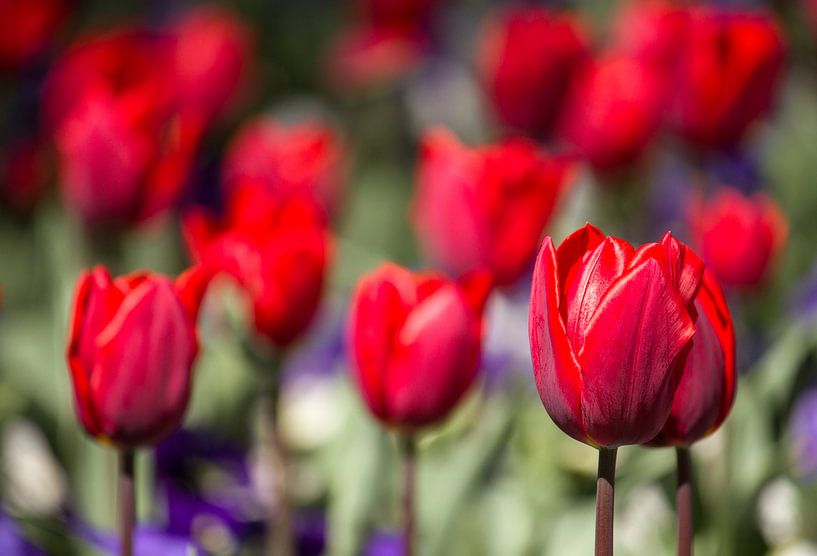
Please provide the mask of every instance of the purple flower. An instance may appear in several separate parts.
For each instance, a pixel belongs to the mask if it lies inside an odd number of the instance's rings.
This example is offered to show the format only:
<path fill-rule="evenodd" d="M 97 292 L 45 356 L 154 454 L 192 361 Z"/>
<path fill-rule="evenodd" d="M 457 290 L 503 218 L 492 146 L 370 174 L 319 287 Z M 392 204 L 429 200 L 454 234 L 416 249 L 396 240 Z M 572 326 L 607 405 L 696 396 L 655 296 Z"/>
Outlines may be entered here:
<path fill-rule="evenodd" d="M 362 556 L 402 556 L 404 553 L 403 542 L 400 536 L 394 533 L 380 531 L 374 533 L 369 539 L 362 552 Z"/>
<path fill-rule="evenodd" d="M 794 406 L 790 420 L 790 446 L 793 458 L 793 462 L 796 474 L 807 481 L 817 478 L 817 388 L 813 388 L 802 393 Z"/>
<path fill-rule="evenodd" d="M 11 518 L 0 512 L 0 554 L 7 556 L 45 556 L 45 552 L 31 544 L 22 534 L 16 522 Z"/>

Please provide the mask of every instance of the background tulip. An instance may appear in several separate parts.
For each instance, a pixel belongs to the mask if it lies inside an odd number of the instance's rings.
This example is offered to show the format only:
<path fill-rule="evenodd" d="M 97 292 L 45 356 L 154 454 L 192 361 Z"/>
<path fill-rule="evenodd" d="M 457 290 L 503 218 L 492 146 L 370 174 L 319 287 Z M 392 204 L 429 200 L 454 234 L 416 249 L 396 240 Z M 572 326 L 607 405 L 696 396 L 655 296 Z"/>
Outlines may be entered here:
<path fill-rule="evenodd" d="M 529 323 L 531 349 L 537 386 L 543 403 L 554 422 L 573 438 L 598 447 L 615 448 L 622 445 L 643 443 L 653 438 L 667 420 L 680 376 L 680 366 L 689 349 L 694 330 L 691 307 L 704 270 L 703 263 L 690 249 L 667 234 L 660 243 L 647 244 L 635 250 L 625 241 L 605 235 L 589 224 L 567 237 L 556 250 L 550 237 L 545 239 L 534 270 Z"/>
<path fill-rule="evenodd" d="M 369 409 L 383 424 L 410 431 L 435 423 L 446 417 L 474 382 L 479 365 L 482 330 L 482 309 L 491 284 L 486 275 L 477 274 L 460 283 L 451 281 L 438 274 L 415 274 L 393 264 L 386 264 L 360 281 L 353 296 L 349 320 L 349 342 L 358 386 Z"/>
<path fill-rule="evenodd" d="M 237 187 L 246 184 L 260 185 L 279 196 L 301 195 L 315 199 L 329 214 L 335 209 L 341 195 L 344 183 L 343 150 L 340 138 L 331 127 L 317 120 L 307 121 L 296 124 L 285 124 L 265 116 L 249 121 L 242 127 L 232 141 L 226 154 L 223 172 L 223 183 L 228 193 Z"/>
<path fill-rule="evenodd" d="M 175 280 L 158 274 L 136 273 L 113 280 L 105 268 L 98 267 L 79 276 L 68 342 L 67 355 L 74 386 L 76 411 L 88 434 L 123 448 L 132 448 L 157 442 L 181 424 L 190 394 L 192 365 L 197 354 L 196 315 L 207 281 L 201 269 L 192 269 Z"/>
<path fill-rule="evenodd" d="M 54 34 L 65 20 L 71 4 L 70 0 L 31 0 L 24 2 L 13 0 L 0 0 L 0 21 L 10 23 L 3 26 L 3 33 L 0 33 L 0 70 L 15 70 L 35 56 L 41 53 L 48 44 L 54 38 Z"/>
<path fill-rule="evenodd" d="M 534 6 L 520 6 L 506 11 L 491 18 L 485 26 L 480 41 L 478 65 L 487 95 L 499 120 L 509 127 L 539 135 L 548 135 L 553 129 L 571 84 L 588 57 L 586 38 L 573 16 Z"/>
<path fill-rule="evenodd" d="M 735 398 L 737 378 L 735 363 L 735 339 L 732 321 L 724 295 L 712 273 L 707 270 L 704 275 L 700 289 L 695 300 L 695 306 L 698 316 L 695 323 L 695 335 L 672 406 L 671 412 L 659 435 L 651 441 L 651 445 L 666 445 L 687 446 L 716 430 L 727 417 Z"/>
<path fill-rule="evenodd" d="M 785 243 L 788 228 L 785 218 L 775 203 L 763 193 L 748 197 L 732 187 L 721 187 L 707 200 L 697 199 L 693 202 L 690 213 L 691 227 L 700 246 L 700 251 L 708 266 L 720 283 L 727 287 L 752 287 L 760 285 L 771 271 L 774 260 Z"/>
<path fill-rule="evenodd" d="M 700 7 L 690 10 L 688 35 L 683 54 L 679 59 L 679 71 L 673 115 L 674 127 L 692 144 L 700 147 L 726 149 L 733 147 L 742 139 L 752 123 L 767 113 L 772 106 L 783 74 L 785 55 L 784 43 L 776 23 L 771 17 L 761 12 L 732 12 L 717 8 Z"/>
<path fill-rule="evenodd" d="M 455 274 L 482 269 L 491 272 L 497 284 L 504 285 L 514 282 L 528 269 L 545 228 L 570 175 L 567 160 L 552 157 L 539 150 L 534 143 L 524 139 L 512 139 L 498 144 L 472 148 L 462 145 L 454 135 L 440 128 L 427 133 L 422 142 L 413 212 L 413 222 L 423 245 L 433 259 Z"/>
<path fill-rule="evenodd" d="M 575 84 L 566 106 L 562 126 L 565 137 L 594 168 L 601 171 L 613 170 L 636 161 L 656 134 L 661 124 L 668 88 L 665 76 L 651 65 L 636 58 L 611 52 L 588 65 L 581 73 Z"/>
<path fill-rule="evenodd" d="M 321 299 L 330 252 L 329 235 L 321 212 L 310 200 L 299 197 L 280 198 L 261 187 L 245 186 L 233 192 L 226 217 L 222 220 L 195 209 L 185 216 L 185 234 L 192 256 L 214 274 L 223 272 L 233 277 L 246 292 L 252 304 L 255 330 L 278 346 L 287 346 L 303 333 L 312 320 Z"/>

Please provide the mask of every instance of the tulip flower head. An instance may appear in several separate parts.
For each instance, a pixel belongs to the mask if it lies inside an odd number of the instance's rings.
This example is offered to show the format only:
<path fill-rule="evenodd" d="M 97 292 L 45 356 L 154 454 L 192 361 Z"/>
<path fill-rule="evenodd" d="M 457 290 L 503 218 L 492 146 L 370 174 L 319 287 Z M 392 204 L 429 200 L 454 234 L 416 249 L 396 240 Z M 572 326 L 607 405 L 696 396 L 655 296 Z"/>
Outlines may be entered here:
<path fill-rule="evenodd" d="M 508 285 L 520 278 L 535 257 L 536 249 L 570 175 L 570 166 L 565 159 L 551 157 L 538 149 L 534 143 L 522 138 L 512 139 L 498 144 L 475 148 L 463 146 L 454 135 L 442 128 L 427 132 L 423 140 L 413 212 L 413 222 L 424 247 L 433 260 L 454 274 L 462 274 L 480 269 L 490 271 L 497 285 Z"/>
<path fill-rule="evenodd" d="M 582 30 L 571 16 L 534 6 L 519 6 L 491 18 L 485 27 L 480 43 L 478 64 L 487 95 L 500 122 L 511 128 L 537 135 L 547 135 L 552 132 L 572 82 L 585 62 L 589 59 L 587 43 Z"/>
<path fill-rule="evenodd" d="M 199 306 L 207 284 L 207 275 L 199 268 L 193 268 L 175 280 L 159 274 L 140 272 L 113 279 L 103 266 L 81 273 L 76 290 L 68 341 L 67 356 L 74 387 L 76 409 L 81 423 L 90 435 L 123 448 L 133 448 L 156 443 L 181 424 L 190 395 L 192 366 L 198 352 L 196 321 Z"/>
<path fill-rule="evenodd" d="M 289 345 L 301 335 L 311 322 L 320 302 L 331 248 L 329 234 L 325 227 L 322 212 L 310 199 L 299 197 L 282 198 L 261 187 L 245 186 L 232 193 L 226 218 L 220 219 L 197 209 L 185 215 L 184 230 L 188 246 L 194 258 L 213 274 L 224 273 L 236 280 L 251 300 L 255 330 L 278 347 Z"/>
<path fill-rule="evenodd" d="M 690 352 L 686 359 L 682 377 L 674 398 L 671 412 L 660 433 L 650 444 L 660 446 L 687 446 L 716 430 L 727 417 L 735 399 L 737 380 L 735 361 L 735 336 L 731 317 L 724 295 L 713 274 L 707 270 L 704 274 L 702 284 L 695 300 L 695 308 L 698 316 L 695 325 L 695 334 Z"/>
<path fill-rule="evenodd" d="M 550 237 L 545 238 L 534 271 L 529 319 L 529 332 L 536 384 L 544 406 L 556 424 L 573 438 L 596 447 L 613 448 L 623 445 L 644 443 L 654 438 L 666 422 L 695 330 L 693 305 L 704 271 L 704 264 L 693 251 L 667 233 L 660 243 L 650 243 L 635 249 L 627 242 L 605 234 L 589 224 L 570 235 L 556 249 Z"/>
<path fill-rule="evenodd" d="M 269 117 L 259 117 L 248 122 L 239 131 L 229 146 L 225 159 L 223 174 L 223 183 L 228 196 L 234 188 L 250 183 L 263 186 L 273 193 L 284 196 L 299 195 L 314 198 L 330 215 L 335 209 L 341 195 L 344 183 L 343 148 L 341 139 L 330 126 L 317 120 L 291 124 L 280 123 Z"/>
<path fill-rule="evenodd" d="M 0 36 L 0 70 L 15 70 L 41 52 L 53 39 L 55 33 L 64 22 L 70 10 L 70 0 L 30 0 L 23 2 L 16 0 L 0 0 L 0 21 L 6 23 Z"/>
<path fill-rule="evenodd" d="M 360 280 L 353 296 L 349 322 L 349 341 L 355 376 L 366 405 L 376 418 L 387 426 L 410 431 L 433 424 L 445 418 L 474 383 L 479 365 L 483 307 L 490 288 L 490 279 L 486 273 L 476 273 L 457 283 L 437 273 L 415 274 L 393 264 L 387 264 Z"/>
<path fill-rule="evenodd" d="M 761 193 L 750 196 L 745 195 L 735 188 L 721 187 L 709 200 L 695 199 L 690 210 L 690 225 L 697 239 L 701 255 L 719 282 L 728 288 L 750 288 L 760 286 L 771 271 L 775 260 L 785 243 L 788 228 L 786 218 L 771 198 Z"/>

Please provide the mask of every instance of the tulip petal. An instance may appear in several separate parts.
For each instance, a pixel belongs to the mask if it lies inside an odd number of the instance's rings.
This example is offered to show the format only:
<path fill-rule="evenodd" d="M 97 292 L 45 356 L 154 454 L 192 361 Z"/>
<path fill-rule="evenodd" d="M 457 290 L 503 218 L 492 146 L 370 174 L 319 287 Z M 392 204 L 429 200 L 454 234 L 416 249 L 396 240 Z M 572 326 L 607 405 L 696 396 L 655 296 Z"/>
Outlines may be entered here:
<path fill-rule="evenodd" d="M 582 260 L 586 253 L 593 250 L 605 239 L 605 235 L 598 228 L 587 222 L 585 226 L 575 231 L 566 237 L 556 249 L 557 266 L 559 274 L 559 284 L 565 285 L 569 274 L 575 272 L 574 266 L 581 264 Z"/>
<path fill-rule="evenodd" d="M 557 269 L 557 255 L 550 237 L 546 237 L 538 256 L 533 276 L 529 317 L 529 334 L 532 358 L 537 388 L 544 406 L 555 423 L 570 436 L 583 442 L 589 442 L 583 430 L 581 404 L 582 379 L 580 367 L 570 344 L 560 309 L 560 284 Z"/>
<path fill-rule="evenodd" d="M 671 284 L 675 285 L 684 303 L 688 305 L 694 300 L 704 275 L 705 265 L 694 251 L 667 232 L 660 242 L 666 253 L 668 277 Z"/>
<path fill-rule="evenodd" d="M 657 434 L 666 420 L 680 376 L 677 366 L 678 358 L 684 354 L 694 333 L 694 325 L 675 289 L 668 283 L 660 263 L 656 259 L 649 258 L 620 277 L 608 291 L 590 322 L 579 359 L 581 365 L 583 386 L 581 406 L 587 434 L 599 445 L 610 447 L 647 442 Z"/>
<path fill-rule="evenodd" d="M 562 287 L 567 316 L 566 321 L 568 336 L 575 354 L 581 351 L 588 324 L 605 293 L 613 282 L 622 275 L 635 250 L 625 241 L 608 236 L 593 250 L 586 253 L 582 258 L 581 264 L 574 265 L 566 277 Z"/>
<path fill-rule="evenodd" d="M 194 329 L 171 281 L 163 276 L 144 282 L 127 296 L 112 321 L 98 337 L 99 361 L 91 376 L 91 389 L 96 400 L 99 420 L 106 435 L 130 446 L 155 442 L 180 424 L 190 393 L 191 367 L 197 351 Z"/>
<path fill-rule="evenodd" d="M 419 427 L 442 419 L 470 387 L 475 377 L 477 368 L 476 360 L 470 361 L 472 341 L 472 316 L 459 288 L 449 282 L 413 308 L 395 340 L 394 348 L 395 352 L 385 380 L 386 402 L 390 419 L 403 425 Z"/>

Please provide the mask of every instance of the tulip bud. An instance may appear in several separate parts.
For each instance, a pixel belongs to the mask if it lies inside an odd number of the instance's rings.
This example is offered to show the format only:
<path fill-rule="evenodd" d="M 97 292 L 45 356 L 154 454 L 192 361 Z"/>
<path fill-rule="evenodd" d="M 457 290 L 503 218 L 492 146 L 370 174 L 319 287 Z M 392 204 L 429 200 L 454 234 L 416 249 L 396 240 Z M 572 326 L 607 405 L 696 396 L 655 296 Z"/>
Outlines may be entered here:
<path fill-rule="evenodd" d="M 331 127 L 317 120 L 291 125 L 280 123 L 269 117 L 260 117 L 246 123 L 232 140 L 225 157 L 223 176 L 224 187 L 228 193 L 238 187 L 247 184 L 259 185 L 278 195 L 289 196 L 296 195 L 310 197 L 319 203 L 330 214 L 336 207 L 341 195 L 344 183 L 343 148 L 341 139 Z"/>
<path fill-rule="evenodd" d="M 516 7 L 491 18 L 484 30 L 480 43 L 478 64 L 486 92 L 499 120 L 509 127 L 537 135 L 548 135 L 556 123 L 572 81 L 588 58 L 587 40 L 572 16 L 549 11 L 543 7 Z"/>
<path fill-rule="evenodd" d="M 15 0 L 0 0 L 0 21 L 4 22 L 3 31 L 0 35 L 0 70 L 14 70 L 30 60 L 34 56 L 41 53 L 53 38 L 55 33 L 64 22 L 69 11 L 69 0 L 30 0 L 23 2 Z"/>
<path fill-rule="evenodd" d="M 573 438 L 596 447 L 615 448 L 622 445 L 643 443 L 654 438 L 666 422 L 694 332 L 694 302 L 704 270 L 703 262 L 687 247 L 667 233 L 660 243 L 645 244 L 636 250 L 627 241 L 607 236 L 589 224 L 571 234 L 556 250 L 550 237 L 545 239 L 535 266 L 531 296 L 529 331 L 536 384 L 544 406 L 556 424 Z"/>
<path fill-rule="evenodd" d="M 277 346 L 287 346 L 300 336 L 311 322 L 321 299 L 330 251 L 330 237 L 325 227 L 322 213 L 310 200 L 299 197 L 281 198 L 260 187 L 245 186 L 236 190 L 231 197 L 227 214 L 222 221 L 197 209 L 184 216 L 185 238 L 193 257 L 213 274 L 222 272 L 232 277 L 245 291 L 252 304 L 255 330 Z"/>
<path fill-rule="evenodd" d="M 454 135 L 442 128 L 427 133 L 423 139 L 413 211 L 413 221 L 424 246 L 433 259 L 456 275 L 480 269 L 489 271 L 498 285 L 507 285 L 517 280 L 528 268 L 535 255 L 537 246 L 569 176 L 569 165 L 566 160 L 553 158 L 538 149 L 534 143 L 520 138 L 472 149 L 462 145 Z"/>
<path fill-rule="evenodd" d="M 585 68 L 580 74 L 570 95 L 562 122 L 564 137 L 577 148 L 580 154 L 598 171 L 609 171 L 635 162 L 646 148 L 658 130 L 662 120 L 668 88 L 664 76 L 650 65 L 635 58 L 618 54 L 608 54 Z"/>
<path fill-rule="evenodd" d="M 737 380 L 735 364 L 735 338 L 731 317 L 723 294 L 712 273 L 707 270 L 704 275 L 701 287 L 696 297 L 695 306 L 698 317 L 695 323 L 695 334 L 690 352 L 686 360 L 682 377 L 674 398 L 670 415 L 659 435 L 651 441 L 650 445 L 664 446 L 668 445 L 687 446 L 716 430 L 726 418 L 734 402 Z"/>
<path fill-rule="evenodd" d="M 248 70 L 251 46 L 250 31 L 236 15 L 224 8 L 202 7 L 186 12 L 174 26 L 172 32 L 175 38 L 175 69 L 174 76 L 178 90 L 179 104 L 183 110 L 189 110 L 206 124 L 219 117 L 234 99 L 242 84 Z"/>
<path fill-rule="evenodd" d="M 471 386 L 476 378 L 480 356 L 483 305 L 490 289 L 490 281 L 486 274 L 475 274 L 459 284 L 435 273 L 415 274 L 393 264 L 387 264 L 360 280 L 353 296 L 349 322 L 349 341 L 356 379 L 366 404 L 375 417 L 387 426 L 410 430 L 436 423 L 446 417 Z"/>
<path fill-rule="evenodd" d="M 196 314 L 207 283 L 201 269 L 195 268 L 174 281 L 163 275 L 141 272 L 113 279 L 103 266 L 82 273 L 78 280 L 68 341 L 67 356 L 74 386 L 75 404 L 79 419 L 90 435 L 123 448 L 130 448 L 157 443 L 181 423 L 190 396 L 191 370 L 197 353 Z"/>
<path fill-rule="evenodd" d="M 783 74 L 785 55 L 785 46 L 776 22 L 765 13 L 726 11 L 710 7 L 691 8 L 686 46 L 679 59 L 678 76 L 672 122 L 679 133 L 694 145 L 706 148 L 728 149 L 740 142 L 752 123 L 768 112 L 772 105 Z"/>
<path fill-rule="evenodd" d="M 693 202 L 690 213 L 691 227 L 697 239 L 702 257 L 719 282 L 727 287 L 751 288 L 760 285 L 768 275 L 776 257 L 784 245 L 787 235 L 787 225 L 786 218 L 771 198 L 761 193 L 748 197 L 732 187 L 722 187 L 708 200 L 697 199 Z"/>

